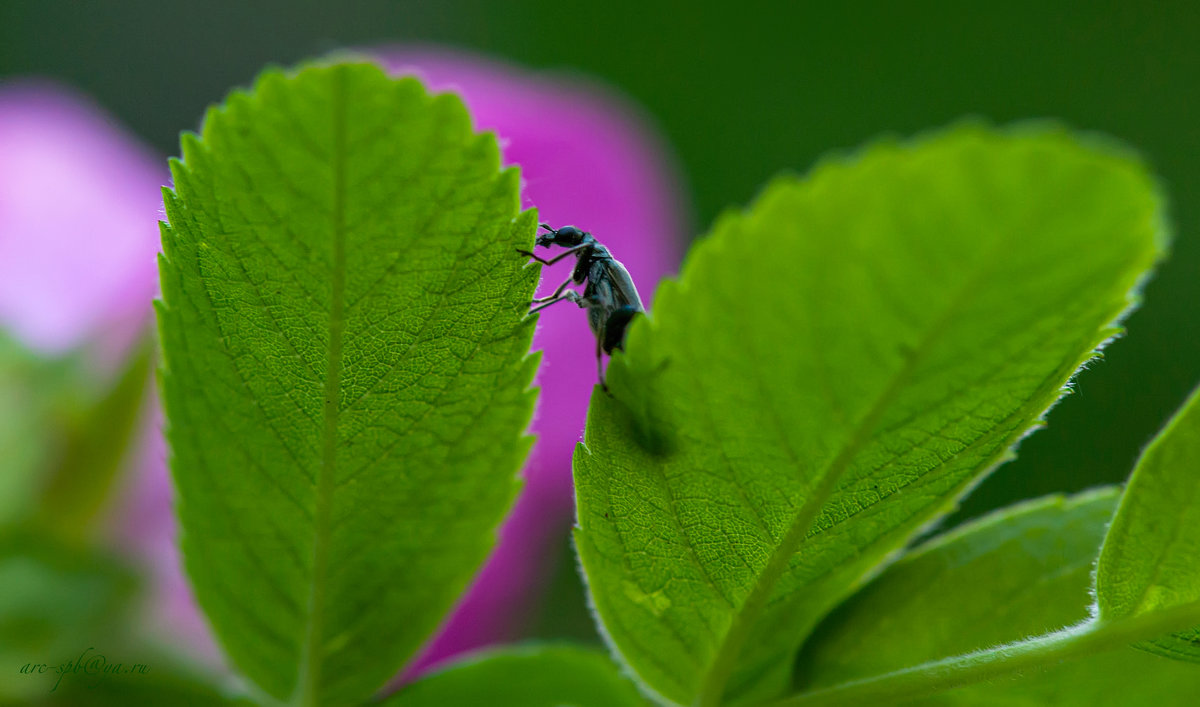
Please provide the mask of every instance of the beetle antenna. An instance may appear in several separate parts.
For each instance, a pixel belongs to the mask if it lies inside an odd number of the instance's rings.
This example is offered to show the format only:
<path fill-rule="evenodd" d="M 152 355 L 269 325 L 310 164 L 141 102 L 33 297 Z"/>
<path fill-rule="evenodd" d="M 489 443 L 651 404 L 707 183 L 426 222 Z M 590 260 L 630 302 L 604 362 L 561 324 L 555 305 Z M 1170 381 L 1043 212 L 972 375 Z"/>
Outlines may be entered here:
<path fill-rule="evenodd" d="M 556 229 L 552 228 L 552 227 L 545 223 L 540 223 L 539 226 L 544 229 L 552 233 L 556 233 Z"/>

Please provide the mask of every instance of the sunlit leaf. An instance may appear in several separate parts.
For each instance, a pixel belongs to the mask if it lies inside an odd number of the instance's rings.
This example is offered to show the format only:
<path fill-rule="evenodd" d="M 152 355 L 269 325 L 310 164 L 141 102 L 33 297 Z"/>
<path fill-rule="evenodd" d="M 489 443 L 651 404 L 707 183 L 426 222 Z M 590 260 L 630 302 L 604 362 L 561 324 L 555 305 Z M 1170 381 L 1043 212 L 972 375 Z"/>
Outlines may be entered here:
<path fill-rule="evenodd" d="M 775 695 L 787 685 L 794 653 L 819 618 L 991 468 L 1009 457 L 1012 446 L 1035 425 L 1081 364 L 1118 330 L 1113 322 L 1132 305 L 1130 293 L 1164 249 L 1156 189 L 1143 167 L 1127 155 L 1052 127 L 996 131 L 968 124 L 909 144 L 881 143 L 850 159 L 828 161 L 804 179 L 778 179 L 747 212 L 727 214 L 691 253 L 679 281 L 661 286 L 651 318 L 636 322 L 609 376 L 614 396 L 594 396 L 584 442 L 574 456 L 580 526 L 575 535 L 595 605 L 616 650 L 650 689 L 677 703 L 715 704 L 719 698 Z"/>
<path fill-rule="evenodd" d="M 495 528 L 515 495 L 517 471 L 531 443 L 522 433 L 530 418 L 535 394 L 528 388 L 537 361 L 528 354 L 534 322 L 524 317 L 538 275 L 514 249 L 531 247 L 535 215 L 518 213 L 518 172 L 501 169 L 495 137 L 474 133 L 461 101 L 452 95 L 430 96 L 415 79 L 393 80 L 370 64 L 333 64 L 286 74 L 273 70 L 208 113 L 200 136 L 184 135 L 182 161 L 173 162 L 174 191 L 167 191 L 159 318 L 164 354 L 162 377 L 186 566 L 199 601 L 233 664 L 271 696 L 307 704 L 336 705 L 362 701 L 381 685 L 431 633 L 493 544 Z"/>

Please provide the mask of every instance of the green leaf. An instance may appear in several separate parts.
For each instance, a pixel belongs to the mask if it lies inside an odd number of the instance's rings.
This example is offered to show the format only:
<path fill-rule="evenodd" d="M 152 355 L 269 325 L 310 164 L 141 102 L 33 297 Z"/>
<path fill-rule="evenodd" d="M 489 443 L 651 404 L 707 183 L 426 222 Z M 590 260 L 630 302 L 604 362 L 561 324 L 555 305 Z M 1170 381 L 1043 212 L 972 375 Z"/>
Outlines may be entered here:
<path fill-rule="evenodd" d="M 812 637 L 799 657 L 800 685 L 805 689 L 824 687 L 1038 635 L 1088 618 L 1092 567 L 1119 494 L 1111 488 L 1067 498 L 1049 497 L 1003 510 L 933 540 L 905 556 L 834 612 Z M 1200 673 L 1193 668 L 1127 648 L 1059 663 L 1009 679 L 995 680 L 935 695 L 910 704 L 949 705 L 1021 705 L 1172 704 L 1179 696 L 1200 691 Z"/>
<path fill-rule="evenodd" d="M 39 500 L 38 523 L 64 537 L 80 540 L 90 532 L 94 520 L 109 498 L 136 433 L 153 364 L 153 345 L 148 338 L 139 343 L 113 381 L 82 412 L 77 422 L 70 427 L 62 444 L 63 450 L 43 488 Z"/>
<path fill-rule="evenodd" d="M 946 511 L 981 475 L 1009 457 L 1011 448 L 1062 393 L 1064 384 L 1101 343 L 1119 332 L 1113 322 L 1131 307 L 1131 291 L 1165 248 L 1154 184 L 1138 161 L 1051 127 L 1002 131 L 967 125 L 911 143 L 875 145 L 854 159 L 825 162 L 805 179 L 778 179 L 745 214 L 727 214 L 692 252 L 680 280 L 660 287 L 652 317 L 635 323 L 609 375 L 614 397 L 594 396 L 584 441 L 575 454 L 579 551 L 596 608 L 616 649 L 648 687 L 676 703 L 714 704 L 723 696 L 748 699 L 776 694 L 786 686 L 794 653 L 817 620 L 925 525 Z"/>
<path fill-rule="evenodd" d="M 532 442 L 521 434 L 532 414 L 535 358 L 528 355 L 534 322 L 524 317 L 538 275 L 514 249 L 531 247 L 536 214 L 518 212 L 518 171 L 500 168 L 495 137 L 474 133 L 460 99 L 450 95 L 429 96 L 415 79 L 392 80 L 370 64 L 338 64 L 304 69 L 293 75 L 268 70 L 249 93 L 238 92 L 207 114 L 201 136 L 183 136 L 183 160 L 172 162 L 175 190 L 167 191 L 159 318 L 164 356 L 162 378 L 185 563 L 199 601 L 231 660 L 269 695 L 303 704 L 337 705 L 360 701 L 379 687 L 430 634 L 494 543 L 494 530 L 516 493 L 516 474 Z"/>
<path fill-rule="evenodd" d="M 132 353 L 111 381 L 90 370 L 83 350 L 52 357 L 37 355 L 0 330 L 0 461 L 0 525 L 36 523 L 43 531 L 72 542 L 82 542 L 93 529 L 96 521 L 125 465 L 130 442 L 135 438 L 152 364 L 152 347 L 148 339 Z"/>
<path fill-rule="evenodd" d="M 800 686 L 807 689 L 886 672 L 1048 632 L 1088 618 L 1092 566 L 1118 498 L 1118 490 L 1109 488 L 1069 498 L 1053 496 L 1007 508 L 932 540 L 905 555 L 833 613 L 811 638 L 799 660 Z"/>
<path fill-rule="evenodd" d="M 587 590 L 577 562 L 574 545 L 569 535 L 563 533 L 558 550 L 558 562 L 545 582 L 541 599 L 538 603 L 536 616 L 528 623 L 530 639 L 544 641 L 568 641 L 576 645 L 600 647 L 603 643 L 592 608 L 588 604 Z"/>
<path fill-rule="evenodd" d="M 0 459 L 3 463 L 0 479 L 0 525 L 13 524 L 27 520 L 38 506 L 43 474 L 56 462 L 56 450 L 69 420 L 77 418 L 84 403 L 87 380 L 77 357 L 49 358 L 41 357 L 26 349 L 5 331 L 0 330 Z"/>
<path fill-rule="evenodd" d="M 617 667 L 607 655 L 598 651 L 571 646 L 549 644 L 542 646 L 513 648 L 482 653 L 411 684 L 383 703 L 386 707 L 442 707 L 452 705 L 487 705 L 494 707 L 634 707 L 648 704 L 639 694 L 633 683 L 618 673 Z"/>
<path fill-rule="evenodd" d="M 1096 592 L 1100 621 L 1144 615 L 1200 601 L 1200 389 L 1196 390 L 1163 430 L 1146 449 L 1135 468 L 1103 546 L 1096 573 Z M 1200 662 L 1200 626 L 1137 644 L 1141 648 L 1171 658 Z"/>

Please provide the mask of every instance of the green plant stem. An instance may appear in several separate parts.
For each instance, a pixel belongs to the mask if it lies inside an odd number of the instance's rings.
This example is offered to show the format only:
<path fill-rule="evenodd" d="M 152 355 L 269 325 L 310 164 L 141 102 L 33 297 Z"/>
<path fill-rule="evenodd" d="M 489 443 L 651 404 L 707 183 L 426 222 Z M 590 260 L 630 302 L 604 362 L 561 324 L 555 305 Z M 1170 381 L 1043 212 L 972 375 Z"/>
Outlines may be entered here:
<path fill-rule="evenodd" d="M 1200 624 L 1200 601 L 1142 615 L 1110 620 L 1091 619 L 1059 631 L 990 649 L 935 661 L 897 671 L 794 695 L 774 703 L 771 707 L 815 707 L 821 705 L 889 704 L 1026 671 L 1036 670 L 1059 662 L 1117 649 L 1171 632 Z"/>

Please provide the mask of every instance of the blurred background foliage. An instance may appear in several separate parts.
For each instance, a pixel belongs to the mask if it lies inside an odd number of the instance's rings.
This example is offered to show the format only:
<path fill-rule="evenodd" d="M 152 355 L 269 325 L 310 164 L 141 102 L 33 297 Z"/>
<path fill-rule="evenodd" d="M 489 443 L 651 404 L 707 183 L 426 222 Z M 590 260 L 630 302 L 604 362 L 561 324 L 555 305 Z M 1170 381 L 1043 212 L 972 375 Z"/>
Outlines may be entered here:
<path fill-rule="evenodd" d="M 1144 290 L 1144 305 L 1127 322 L 1129 334 L 1079 377 L 1074 394 L 1052 411 L 1047 429 L 1024 441 L 1018 460 L 1001 468 L 972 494 L 952 523 L 1022 498 L 1124 480 L 1138 452 L 1200 377 L 1200 6 L 1181 0 L 1153 3 L 1011 1 L 1003 3 L 693 3 L 626 0 L 581 4 L 554 0 L 405 2 L 382 0 L 336 3 L 293 1 L 163 3 L 158 0 L 11 2 L 0 2 L 0 75 L 40 75 L 68 82 L 88 93 L 163 154 L 177 154 L 179 130 L 196 128 L 205 108 L 236 85 L 246 85 L 265 63 L 288 64 L 341 47 L 418 42 L 468 49 L 537 69 L 578 74 L 606 83 L 641 105 L 677 156 L 691 206 L 691 233 L 703 234 L 720 210 L 746 205 L 765 182 L 780 170 L 804 171 L 826 152 L 852 148 L 881 134 L 910 135 L 970 115 L 1002 123 L 1031 118 L 1058 118 L 1077 128 L 1108 133 L 1139 149 L 1161 177 L 1176 235 L 1173 256 Z M 766 242 L 751 245 L 770 257 L 788 257 Z"/>

